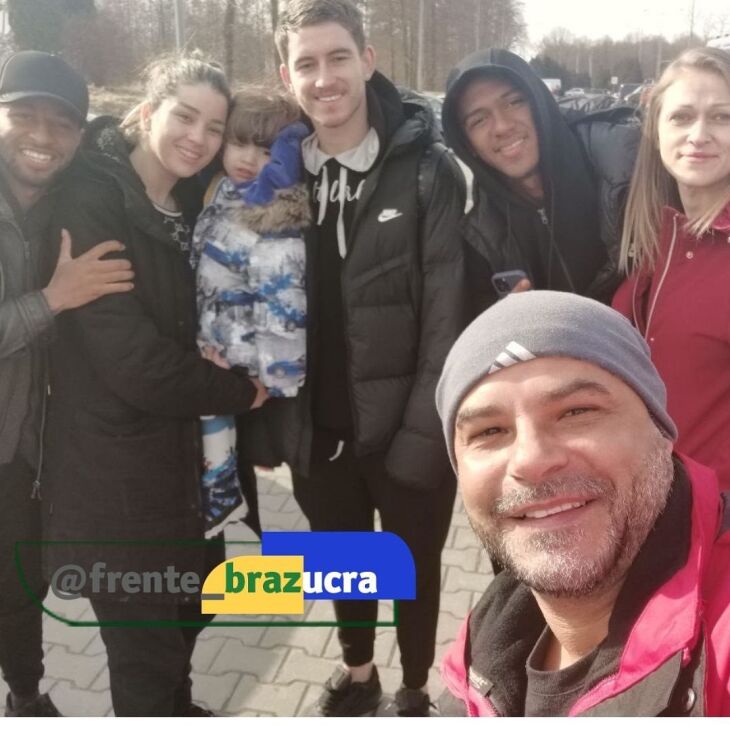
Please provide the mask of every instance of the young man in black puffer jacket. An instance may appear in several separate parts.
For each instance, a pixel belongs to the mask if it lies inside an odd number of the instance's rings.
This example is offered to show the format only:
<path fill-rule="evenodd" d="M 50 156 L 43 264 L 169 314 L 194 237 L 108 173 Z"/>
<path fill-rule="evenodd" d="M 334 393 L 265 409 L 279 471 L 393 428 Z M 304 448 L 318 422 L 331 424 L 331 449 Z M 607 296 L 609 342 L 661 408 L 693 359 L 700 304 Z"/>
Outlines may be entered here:
<path fill-rule="evenodd" d="M 313 530 L 373 530 L 374 510 L 380 513 L 383 528 L 402 537 L 414 555 L 417 577 L 417 599 L 401 603 L 398 635 L 404 683 L 396 695 L 396 712 L 403 715 L 428 715 L 427 677 L 433 660 L 440 585 L 440 555 L 448 531 L 456 485 L 441 443 L 434 403 L 435 385 L 448 349 L 464 325 L 464 277 L 462 247 L 456 230 L 465 205 L 462 177 L 450 153 L 438 143 L 433 116 L 426 101 L 396 88 L 375 69 L 374 50 L 365 43 L 361 14 L 349 0 L 293 0 L 282 17 L 277 32 L 282 76 L 311 122 L 315 133 L 302 144 L 312 192 L 314 224 L 307 237 L 309 332 L 307 386 L 298 456 L 291 462 L 295 495 Z M 317 705 L 319 715 L 360 715 L 376 707 L 382 694 L 373 662 L 374 628 L 341 628 L 339 634 L 345 665 L 335 671 Z M 337 621 L 375 622 L 378 613 L 376 601 L 336 601 Z"/>

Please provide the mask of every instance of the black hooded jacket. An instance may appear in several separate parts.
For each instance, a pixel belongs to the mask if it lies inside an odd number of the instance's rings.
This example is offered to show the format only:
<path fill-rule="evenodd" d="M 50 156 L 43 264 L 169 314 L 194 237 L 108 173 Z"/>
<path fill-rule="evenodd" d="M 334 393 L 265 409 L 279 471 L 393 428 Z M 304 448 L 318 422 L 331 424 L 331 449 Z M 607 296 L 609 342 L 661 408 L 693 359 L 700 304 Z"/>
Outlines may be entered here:
<path fill-rule="evenodd" d="M 109 570 L 164 570 L 172 564 L 180 571 L 202 569 L 203 548 L 181 541 L 203 539 L 200 481 L 202 463 L 199 424 L 201 414 L 247 412 L 256 392 L 244 373 L 224 370 L 201 358 L 197 349 L 194 277 L 187 258 L 162 223 L 129 159 L 129 147 L 111 119 L 99 118 L 87 129 L 82 151 L 68 172 L 59 200 L 56 224 L 70 230 L 75 257 L 104 240 L 121 240 L 135 273 L 133 291 L 105 296 L 83 307 L 59 314 L 51 359 L 51 389 L 44 471 L 44 535 L 51 541 L 45 553 L 47 573 L 70 563 L 87 566 L 104 559 Z M 203 198 L 195 179 L 180 180 L 174 191 L 186 220 L 192 225 Z M 99 546 L 101 540 L 140 541 L 138 546 L 122 543 L 108 549 Z M 142 549 L 146 540 L 169 541 L 152 549 Z M 189 594 L 172 596 L 172 600 L 189 600 Z"/>
<path fill-rule="evenodd" d="M 571 291 L 608 301 L 618 281 L 615 274 L 621 215 L 639 141 L 640 127 L 631 110 L 621 108 L 592 113 L 567 122 L 549 90 L 523 59 L 506 50 L 489 50 L 472 54 L 449 74 L 443 112 L 443 124 L 447 142 L 474 174 L 474 207 L 464 219 L 463 230 L 466 241 L 473 315 L 477 314 L 496 300 L 489 277 L 495 272 L 524 269 L 535 288 Z M 487 165 L 472 151 L 458 114 L 458 100 L 470 81 L 486 74 L 497 74 L 527 94 L 538 136 L 541 173 L 545 196 L 541 207 L 513 190 L 503 175 Z"/>
<path fill-rule="evenodd" d="M 338 271 L 344 348 L 320 348 L 323 331 L 323 303 L 320 294 L 324 274 L 322 257 L 317 256 L 323 233 L 316 224 L 306 233 L 308 332 L 307 384 L 297 403 L 302 406 L 299 436 L 288 439 L 298 447 L 284 457 L 300 473 L 308 472 L 313 432 L 312 387 L 323 367 L 322 358 L 330 358 L 343 370 L 344 394 L 321 387 L 316 397 L 347 398 L 353 444 L 357 455 L 382 454 L 390 477 L 413 488 L 438 488 L 449 475 L 449 464 L 434 403 L 435 387 L 447 353 L 465 324 L 463 249 L 457 232 L 464 207 L 464 180 L 453 156 L 441 145 L 435 145 L 439 138 L 433 114 L 426 100 L 409 92 L 401 92 L 377 71 L 367 85 L 369 119 L 380 140 L 380 154 L 367 172 L 347 230 L 347 251 Z M 288 404 L 267 404 L 262 411 L 283 410 Z M 419 185 L 419 179 L 428 176 L 429 184 Z"/>

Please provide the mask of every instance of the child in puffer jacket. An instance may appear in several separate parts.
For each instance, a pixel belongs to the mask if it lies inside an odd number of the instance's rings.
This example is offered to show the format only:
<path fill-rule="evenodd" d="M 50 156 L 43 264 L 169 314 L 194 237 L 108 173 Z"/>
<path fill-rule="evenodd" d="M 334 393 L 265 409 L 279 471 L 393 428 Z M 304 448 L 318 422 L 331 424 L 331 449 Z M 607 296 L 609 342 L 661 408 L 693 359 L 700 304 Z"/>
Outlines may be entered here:
<path fill-rule="evenodd" d="M 265 385 L 271 397 L 294 397 L 304 382 L 306 355 L 305 249 L 301 231 L 311 221 L 307 190 L 302 181 L 301 140 L 310 133 L 300 120 L 297 104 L 283 92 L 247 85 L 235 95 L 227 127 L 223 158 L 224 173 L 213 180 L 206 196 L 206 205 L 197 222 L 193 237 L 194 254 L 199 257 L 197 280 L 199 324 L 199 345 L 204 352 L 213 350 L 232 367 L 241 366 Z M 247 511 L 237 473 L 235 422 L 233 416 L 223 415 L 202 418 L 204 465 L 202 485 L 207 539 L 221 532 L 225 526 L 244 517 Z"/>

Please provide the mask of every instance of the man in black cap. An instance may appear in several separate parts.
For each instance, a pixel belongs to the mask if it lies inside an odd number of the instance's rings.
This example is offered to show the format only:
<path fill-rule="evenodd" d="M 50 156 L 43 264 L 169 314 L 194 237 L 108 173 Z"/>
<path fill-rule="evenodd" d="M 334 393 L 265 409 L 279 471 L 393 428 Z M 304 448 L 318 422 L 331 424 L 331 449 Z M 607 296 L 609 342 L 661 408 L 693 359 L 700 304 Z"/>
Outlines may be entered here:
<path fill-rule="evenodd" d="M 63 231 L 61 250 L 51 281 L 42 289 L 37 272 L 41 246 L 47 237 L 54 188 L 58 183 L 58 175 L 71 163 L 80 142 L 88 108 L 88 93 L 85 81 L 60 57 L 35 51 L 21 51 L 10 56 L 0 68 L 0 668 L 9 687 L 5 716 L 55 716 L 59 714 L 47 694 L 39 695 L 38 686 L 43 673 L 41 610 L 33 596 L 43 597 L 47 588 L 42 577 L 39 551 L 22 551 L 22 569 L 30 594 L 23 588 L 14 558 L 16 541 L 40 540 L 40 498 L 41 440 L 46 390 L 43 343 L 52 326 L 55 315 L 64 310 L 78 307 L 109 293 L 129 291 L 133 274 L 128 261 L 103 261 L 105 254 L 124 249 L 120 242 L 103 242 L 78 259 L 71 259 L 69 235 Z"/>

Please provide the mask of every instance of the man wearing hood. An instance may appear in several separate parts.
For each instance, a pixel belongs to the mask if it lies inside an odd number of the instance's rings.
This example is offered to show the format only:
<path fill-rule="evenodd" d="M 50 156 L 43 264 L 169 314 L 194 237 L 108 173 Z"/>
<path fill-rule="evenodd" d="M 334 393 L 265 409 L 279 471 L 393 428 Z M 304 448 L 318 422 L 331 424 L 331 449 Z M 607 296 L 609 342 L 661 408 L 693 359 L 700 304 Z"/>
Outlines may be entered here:
<path fill-rule="evenodd" d="M 401 536 L 412 552 L 417 569 L 416 600 L 401 603 L 398 635 L 404 683 L 396 695 L 396 712 L 401 715 L 428 715 L 429 701 L 426 684 L 434 653 L 440 582 L 440 554 L 448 531 L 455 490 L 433 403 L 436 382 L 447 351 L 464 325 L 462 248 L 454 235 L 464 207 L 463 185 L 454 159 L 437 141 L 433 116 L 425 100 L 399 91 L 375 69 L 374 51 L 365 41 L 361 13 L 349 0 L 292 0 L 280 20 L 275 39 L 282 60 L 281 75 L 313 126 L 314 134 L 303 143 L 304 162 L 312 194 L 315 223 L 307 236 L 308 342 L 307 403 L 299 463 L 292 463 L 294 494 L 314 530 L 373 530 L 375 509 L 379 512 L 383 529 Z M 373 661 L 375 627 L 338 629 L 345 661 L 328 681 L 316 707 L 318 715 L 351 716 L 375 710 L 382 695 Z M 337 601 L 334 608 L 338 622 L 376 622 L 376 601 Z"/>
<path fill-rule="evenodd" d="M 522 270 L 533 288 L 569 291 L 608 301 L 617 284 L 616 265 L 623 207 L 640 137 L 640 125 L 630 109 L 619 108 L 582 115 L 571 112 L 565 117 L 546 86 L 523 59 L 505 50 L 487 50 L 470 55 L 449 74 L 443 112 L 443 124 L 447 142 L 474 174 L 474 206 L 463 221 L 472 315 L 478 314 L 497 299 L 489 278 L 502 272 Z"/>

